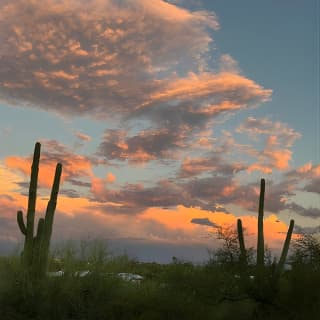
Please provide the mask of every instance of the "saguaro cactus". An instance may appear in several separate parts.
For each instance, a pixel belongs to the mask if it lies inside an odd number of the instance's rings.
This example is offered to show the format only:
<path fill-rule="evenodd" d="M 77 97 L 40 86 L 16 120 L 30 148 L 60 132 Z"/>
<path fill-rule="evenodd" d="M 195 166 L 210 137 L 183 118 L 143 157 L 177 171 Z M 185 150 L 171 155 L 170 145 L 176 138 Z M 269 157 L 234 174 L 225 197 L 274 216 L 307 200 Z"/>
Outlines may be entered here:
<path fill-rule="evenodd" d="M 261 285 L 262 281 L 263 272 L 264 266 L 264 243 L 263 224 L 264 206 L 265 184 L 265 180 L 261 178 L 260 191 L 259 203 L 258 220 L 258 228 L 257 251 L 256 276 L 258 285 Z M 287 234 L 286 239 L 284 244 L 279 262 L 276 267 L 273 277 L 274 283 L 276 283 L 280 276 L 284 266 L 288 251 L 294 226 L 294 220 L 291 219 Z M 240 260 L 244 258 L 241 257 L 246 257 L 246 253 L 243 236 L 243 232 L 241 219 L 238 219 L 237 225 L 239 245 L 240 249 Z"/>
<path fill-rule="evenodd" d="M 261 178 L 260 189 L 259 205 L 258 218 L 258 228 L 257 249 L 257 270 L 258 274 L 263 272 L 264 264 L 264 234 L 263 227 L 264 209 L 264 205 L 265 185 L 265 180 Z"/>
<path fill-rule="evenodd" d="M 33 160 L 31 168 L 31 177 L 29 189 L 29 193 L 27 214 L 26 225 L 24 222 L 22 210 L 17 212 L 17 220 L 20 230 L 25 237 L 24 248 L 22 258 L 23 263 L 28 272 L 41 276 L 45 273 L 47 265 L 52 228 L 58 193 L 62 168 L 62 166 L 59 162 L 56 166 L 55 175 L 50 198 L 47 207 L 45 218 L 39 218 L 36 236 L 34 236 L 34 226 L 37 191 L 38 176 L 41 144 L 38 141 L 35 145 Z"/>
<path fill-rule="evenodd" d="M 240 251 L 240 262 L 242 267 L 246 267 L 247 265 L 247 253 L 245 247 L 243 232 L 242 223 L 241 219 L 238 219 L 237 222 L 237 228 L 238 236 Z"/>
<path fill-rule="evenodd" d="M 274 278 L 275 282 L 277 281 L 280 276 L 284 266 L 288 252 L 292 234 L 294 226 L 294 220 L 290 220 L 290 223 L 286 238 L 284 244 L 280 258 L 280 259 L 276 267 L 274 274 Z"/>

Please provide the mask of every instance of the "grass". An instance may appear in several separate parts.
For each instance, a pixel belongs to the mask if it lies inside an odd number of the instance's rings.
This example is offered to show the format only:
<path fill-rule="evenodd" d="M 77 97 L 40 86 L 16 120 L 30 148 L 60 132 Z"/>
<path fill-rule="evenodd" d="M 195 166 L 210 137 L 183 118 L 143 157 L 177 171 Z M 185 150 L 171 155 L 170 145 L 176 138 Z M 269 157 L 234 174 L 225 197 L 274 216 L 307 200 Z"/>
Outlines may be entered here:
<path fill-rule="evenodd" d="M 2 320 L 27 319 L 39 320 L 106 319 L 126 320 L 135 319 L 184 319 L 188 320 L 223 319 L 314 319 L 320 314 L 320 274 L 313 269 L 307 270 L 299 265 L 281 276 L 279 290 L 272 293 L 272 299 L 264 302 L 256 298 L 253 286 L 235 277 L 236 267 L 230 268 L 220 264 L 209 263 L 201 266 L 178 261 L 165 265 L 154 263 L 142 263 L 130 259 L 126 256 L 116 257 L 109 255 L 106 249 L 97 242 L 87 248 L 81 255 L 70 242 L 63 247 L 54 251 L 49 267 L 52 272 L 61 269 L 66 271 L 62 278 L 46 278 L 38 282 L 32 282 L 26 279 L 18 257 L 1 257 L 0 262 L 0 307 Z M 126 281 L 110 274 L 119 272 L 126 272 L 140 274 L 145 278 L 140 284 Z M 75 271 L 90 269 L 92 274 L 82 278 L 73 276 Z M 58 255 L 60 260 L 55 259 Z"/>

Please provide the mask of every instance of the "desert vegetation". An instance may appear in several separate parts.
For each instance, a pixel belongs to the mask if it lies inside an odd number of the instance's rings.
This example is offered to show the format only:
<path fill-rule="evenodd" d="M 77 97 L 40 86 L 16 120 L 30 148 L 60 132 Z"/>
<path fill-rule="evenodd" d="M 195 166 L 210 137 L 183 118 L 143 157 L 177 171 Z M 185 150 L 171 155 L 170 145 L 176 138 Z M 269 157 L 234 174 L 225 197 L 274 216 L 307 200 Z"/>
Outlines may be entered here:
<path fill-rule="evenodd" d="M 170 264 L 142 263 L 124 256 L 116 257 L 111 254 L 105 244 L 98 240 L 87 242 L 83 241 L 79 245 L 69 242 L 63 248 L 49 251 L 52 230 L 62 168 L 61 164 L 57 164 L 52 190 L 45 217 L 40 219 L 34 236 L 34 216 L 36 201 L 38 169 L 40 156 L 40 144 L 36 143 L 32 166 L 26 222 L 21 211 L 17 212 L 17 220 L 20 230 L 25 237 L 24 248 L 20 256 L 1 257 L 0 262 L 0 301 L 1 319 L 58 319 L 182 319 L 313 319 L 320 314 L 320 242 L 315 236 L 306 234 L 293 241 L 291 239 L 294 227 L 294 220 L 290 224 L 279 260 L 269 258 L 264 242 L 263 225 L 265 180 L 261 179 L 258 217 L 258 239 L 256 249 L 246 248 L 242 220 L 237 220 L 237 226 L 228 230 L 219 229 L 218 237 L 224 241 L 221 248 L 211 253 L 211 257 L 206 264 L 197 265 L 174 258 Z M 139 280 L 124 276 L 126 274 L 134 274 L 142 276 Z M 290 262 L 291 270 L 284 269 L 286 262 Z M 291 254 L 288 255 L 291 242 Z"/>

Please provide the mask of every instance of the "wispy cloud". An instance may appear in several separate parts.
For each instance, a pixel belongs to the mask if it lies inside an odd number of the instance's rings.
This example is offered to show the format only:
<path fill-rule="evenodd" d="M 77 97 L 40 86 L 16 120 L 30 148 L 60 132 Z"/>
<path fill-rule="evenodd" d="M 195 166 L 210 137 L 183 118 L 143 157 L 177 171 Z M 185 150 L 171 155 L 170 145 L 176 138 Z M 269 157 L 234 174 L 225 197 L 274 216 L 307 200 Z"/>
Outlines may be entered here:
<path fill-rule="evenodd" d="M 251 138 L 256 139 L 260 137 L 258 136 L 264 135 L 267 140 L 267 144 L 270 146 L 281 146 L 285 148 L 291 147 L 297 139 L 301 138 L 301 134 L 288 126 L 288 124 L 277 121 L 273 121 L 269 118 L 262 118 L 258 119 L 253 117 L 248 117 L 245 122 L 241 124 L 237 130 L 237 132 L 243 133 L 244 132 L 250 135 Z"/>

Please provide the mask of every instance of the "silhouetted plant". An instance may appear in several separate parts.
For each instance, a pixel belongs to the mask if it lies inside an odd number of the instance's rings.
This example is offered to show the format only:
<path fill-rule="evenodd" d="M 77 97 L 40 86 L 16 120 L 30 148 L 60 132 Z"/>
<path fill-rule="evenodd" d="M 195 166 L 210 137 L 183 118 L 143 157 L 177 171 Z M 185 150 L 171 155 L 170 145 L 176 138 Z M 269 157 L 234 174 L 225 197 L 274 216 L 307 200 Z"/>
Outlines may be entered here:
<path fill-rule="evenodd" d="M 265 284 L 266 281 L 265 276 L 265 269 L 264 260 L 265 256 L 264 249 L 265 251 L 264 238 L 263 225 L 264 207 L 265 185 L 265 180 L 261 178 L 260 191 L 259 203 L 258 220 L 258 226 L 257 249 L 256 271 L 255 278 L 255 282 L 257 286 L 258 291 L 259 295 L 266 291 Z M 288 252 L 291 238 L 294 226 L 294 220 L 291 220 L 290 223 L 282 251 L 278 264 L 276 266 L 272 276 L 272 287 L 276 289 L 280 275 L 283 270 L 286 259 Z M 245 264 L 246 262 L 244 258 L 247 255 L 244 243 L 241 219 L 238 219 L 237 225 L 239 245 L 241 253 L 240 254 L 243 263 Z"/>
<path fill-rule="evenodd" d="M 31 168 L 31 177 L 29 191 L 27 214 L 26 224 L 25 224 L 22 211 L 17 211 L 17 220 L 20 230 L 25 237 L 24 248 L 22 255 L 22 262 L 27 272 L 33 276 L 43 276 L 45 273 L 47 268 L 50 242 L 55 211 L 62 169 L 62 166 L 59 162 L 56 166 L 55 174 L 50 197 L 45 214 L 45 218 L 39 218 L 36 236 L 34 236 L 34 230 L 35 212 L 37 195 L 38 173 L 39 169 L 40 153 L 41 146 L 38 141 L 35 145 L 33 160 Z"/>
<path fill-rule="evenodd" d="M 291 264 L 295 267 L 307 267 L 312 270 L 317 271 L 320 269 L 320 239 L 313 234 L 302 233 L 298 238 L 293 241 L 292 245 L 293 249 L 290 258 Z"/>

